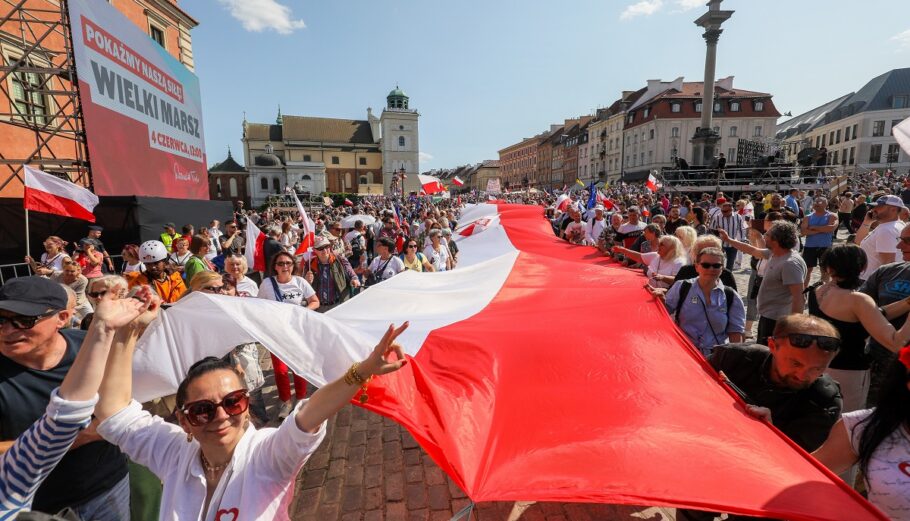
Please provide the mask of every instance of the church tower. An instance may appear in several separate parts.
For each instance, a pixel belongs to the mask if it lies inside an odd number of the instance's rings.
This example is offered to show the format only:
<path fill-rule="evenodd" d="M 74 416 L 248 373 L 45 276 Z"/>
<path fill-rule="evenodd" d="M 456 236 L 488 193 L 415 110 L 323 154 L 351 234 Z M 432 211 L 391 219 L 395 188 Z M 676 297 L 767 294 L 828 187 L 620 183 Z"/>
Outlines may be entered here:
<path fill-rule="evenodd" d="M 381 138 L 381 149 L 383 160 L 383 185 L 386 194 L 391 194 L 393 179 L 399 179 L 398 188 L 402 193 L 415 192 L 420 189 L 420 183 L 417 175 L 419 171 L 419 159 L 418 122 L 419 114 L 416 110 L 409 107 L 409 97 L 398 86 L 387 95 L 387 105 L 380 116 Z M 406 180 L 400 181 L 402 169 L 406 175 Z"/>

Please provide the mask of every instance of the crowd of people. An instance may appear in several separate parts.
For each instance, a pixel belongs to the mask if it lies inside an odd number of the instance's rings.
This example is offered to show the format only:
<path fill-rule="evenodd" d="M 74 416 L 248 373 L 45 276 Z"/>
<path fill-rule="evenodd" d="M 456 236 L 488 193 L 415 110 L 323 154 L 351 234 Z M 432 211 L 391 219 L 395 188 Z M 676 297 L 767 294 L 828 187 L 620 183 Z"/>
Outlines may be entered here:
<path fill-rule="evenodd" d="M 300 251 L 307 234 L 297 210 L 237 210 L 223 227 L 217 220 L 198 226 L 167 223 L 158 239 L 124 246 L 116 264 L 101 240 L 104 228 L 93 226 L 72 247 L 61 237 L 47 237 L 40 258 L 25 257 L 35 276 L 14 279 L 0 288 L 0 411 L 2 418 L 0 513 L 31 509 L 89 520 L 210 518 L 228 496 L 243 512 L 258 512 L 256 519 L 285 519 L 295 475 L 325 435 L 324 423 L 375 375 L 397 370 L 405 361 L 394 339 L 408 326 L 390 327 L 371 356 L 307 398 L 307 383 L 258 344 L 239 345 L 224 359 L 203 359 L 191 368 L 176 394 L 143 404 L 131 401 L 131 358 L 136 339 L 158 312 L 192 292 L 267 299 L 324 313 L 402 271 L 431 272 L 458 269 L 458 244 L 452 239 L 464 204 L 487 201 L 486 193 L 454 198 L 369 196 L 354 205 L 314 209 L 312 251 Z M 645 273 L 644 286 L 691 341 L 694 356 L 703 357 L 744 400 L 750 413 L 771 423 L 847 481 L 864 489 L 872 502 L 894 519 L 910 519 L 910 342 L 910 209 L 910 180 L 890 173 L 854 180 L 835 191 L 794 190 L 690 195 L 628 184 L 567 194 L 526 191 L 496 196 L 497 200 L 538 206 L 557 237 L 579 247 L 593 247 L 619 265 Z M 257 272 L 247 263 L 247 222 L 264 231 L 265 265 Z M 274 372 L 278 401 L 267 405 L 262 390 L 266 372 Z M 678 519 L 711 519 L 715 513 L 679 510 Z M 57 449 L 37 454 L 36 438 Z"/>

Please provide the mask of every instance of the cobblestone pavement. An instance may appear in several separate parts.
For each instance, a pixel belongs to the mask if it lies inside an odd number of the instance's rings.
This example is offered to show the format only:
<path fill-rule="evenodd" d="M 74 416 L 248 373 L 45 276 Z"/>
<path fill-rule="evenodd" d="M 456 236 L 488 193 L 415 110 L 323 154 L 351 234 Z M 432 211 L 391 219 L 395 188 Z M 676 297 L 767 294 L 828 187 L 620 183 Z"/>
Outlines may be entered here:
<path fill-rule="evenodd" d="M 405 430 L 392 421 L 360 408 L 347 405 L 330 423 L 326 440 L 301 471 L 295 486 L 296 492 L 291 511 L 292 519 L 302 521 L 401 521 L 448 520 L 471 503 L 464 492 L 447 477 Z M 675 510 L 671 508 L 569 503 L 529 503 L 494 502 L 476 504 L 473 521 L 585 521 L 630 520 L 675 521 Z M 743 269 L 733 270 L 739 291 L 745 299 L 750 269 L 747 255 L 742 262 Z M 276 400 L 270 378 L 265 389 L 266 403 L 272 408 Z M 263 359 L 263 366 L 271 368 L 267 354 Z M 817 269 L 812 279 L 818 280 Z"/>

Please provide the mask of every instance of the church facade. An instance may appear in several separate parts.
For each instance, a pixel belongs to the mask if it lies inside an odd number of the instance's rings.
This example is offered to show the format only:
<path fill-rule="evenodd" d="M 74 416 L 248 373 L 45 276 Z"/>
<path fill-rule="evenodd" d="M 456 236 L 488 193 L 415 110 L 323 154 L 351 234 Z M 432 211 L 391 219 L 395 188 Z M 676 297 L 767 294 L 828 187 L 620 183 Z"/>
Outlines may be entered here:
<path fill-rule="evenodd" d="M 269 195 L 281 193 L 288 187 L 316 194 L 324 192 L 371 193 L 389 193 L 393 190 L 417 191 L 420 187 L 417 175 L 419 168 L 418 112 L 410 108 L 408 96 L 397 87 L 387 95 L 387 105 L 378 119 L 368 107 L 366 120 L 355 120 L 285 115 L 279 114 L 274 124 L 243 122 L 244 159 L 249 173 L 247 191 L 254 207 L 264 203 Z"/>

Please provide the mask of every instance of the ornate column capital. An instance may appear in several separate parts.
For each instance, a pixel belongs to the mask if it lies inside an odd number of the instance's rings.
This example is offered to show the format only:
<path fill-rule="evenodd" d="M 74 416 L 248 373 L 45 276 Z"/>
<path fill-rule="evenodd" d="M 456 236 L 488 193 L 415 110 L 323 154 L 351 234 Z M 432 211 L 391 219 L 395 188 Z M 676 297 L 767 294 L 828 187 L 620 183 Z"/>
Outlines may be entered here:
<path fill-rule="evenodd" d="M 723 30 L 719 28 L 710 28 L 712 29 L 707 29 L 703 35 L 703 37 L 708 45 L 716 45 Z"/>

